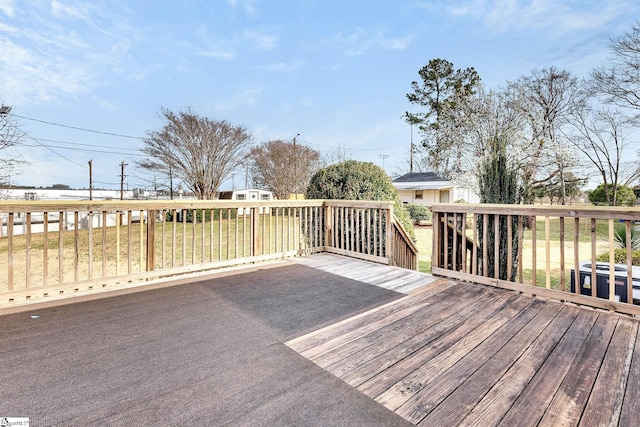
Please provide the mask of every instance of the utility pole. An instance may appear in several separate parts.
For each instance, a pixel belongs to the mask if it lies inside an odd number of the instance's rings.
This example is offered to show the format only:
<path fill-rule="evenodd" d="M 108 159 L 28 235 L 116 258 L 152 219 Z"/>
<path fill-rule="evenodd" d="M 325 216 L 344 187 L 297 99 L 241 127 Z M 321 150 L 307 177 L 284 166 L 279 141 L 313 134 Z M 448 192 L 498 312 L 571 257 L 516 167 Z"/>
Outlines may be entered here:
<path fill-rule="evenodd" d="M 382 159 L 382 167 L 384 171 L 385 168 L 385 159 L 389 157 L 389 155 L 383 154 L 382 153 L 379 157 Z"/>
<path fill-rule="evenodd" d="M 124 177 L 125 179 L 124 170 L 125 166 L 129 165 L 127 164 L 123 161 L 120 164 L 121 168 L 120 181 L 120 200 L 123 200 L 124 188 Z"/>
<path fill-rule="evenodd" d="M 88 161 L 89 169 L 89 200 L 92 200 L 93 180 L 92 177 L 92 160 L 90 160 Z"/>

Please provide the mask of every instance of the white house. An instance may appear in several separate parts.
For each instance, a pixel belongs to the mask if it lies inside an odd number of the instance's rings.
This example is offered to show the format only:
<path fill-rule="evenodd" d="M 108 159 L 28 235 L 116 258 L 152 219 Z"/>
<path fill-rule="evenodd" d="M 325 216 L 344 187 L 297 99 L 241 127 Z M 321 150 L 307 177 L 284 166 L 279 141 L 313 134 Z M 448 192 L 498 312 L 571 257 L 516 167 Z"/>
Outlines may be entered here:
<path fill-rule="evenodd" d="M 248 201 L 256 202 L 257 201 L 271 201 L 275 199 L 271 191 L 256 189 L 244 189 L 240 190 L 222 191 L 218 193 L 218 199 L 221 200 Z M 238 208 L 238 215 L 245 215 L 244 208 Z M 260 208 L 260 214 L 264 214 L 264 208 Z M 271 209 L 267 209 L 267 213 L 269 213 Z"/>
<path fill-rule="evenodd" d="M 429 207 L 436 203 L 449 203 L 460 200 L 463 200 L 470 203 L 479 203 L 479 196 L 469 188 L 458 186 L 451 180 L 443 178 L 432 172 L 425 172 L 423 173 L 412 173 L 406 174 L 395 179 L 393 183 L 396 188 L 403 203 L 420 204 Z"/>
<path fill-rule="evenodd" d="M 240 190 L 222 191 L 218 193 L 218 200 L 254 201 L 270 201 L 274 199 L 273 194 L 271 191 L 256 189 L 244 189 Z"/>

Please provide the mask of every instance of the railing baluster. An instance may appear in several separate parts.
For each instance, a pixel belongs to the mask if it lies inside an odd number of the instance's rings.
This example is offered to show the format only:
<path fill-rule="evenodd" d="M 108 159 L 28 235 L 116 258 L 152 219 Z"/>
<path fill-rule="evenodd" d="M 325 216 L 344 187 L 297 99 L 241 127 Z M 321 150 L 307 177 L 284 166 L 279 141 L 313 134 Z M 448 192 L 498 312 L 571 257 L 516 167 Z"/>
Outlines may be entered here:
<path fill-rule="evenodd" d="M 115 211 L 116 219 L 116 226 L 115 224 L 116 232 L 116 247 L 115 251 L 116 269 L 116 275 L 120 275 L 120 263 L 121 241 L 120 232 L 122 217 L 122 211 Z"/>
<path fill-rule="evenodd" d="M 172 256 L 171 263 L 171 267 L 175 267 L 176 265 L 176 257 L 177 247 L 176 243 L 177 235 L 177 209 L 173 209 L 172 212 L 172 237 L 171 258 Z"/>
<path fill-rule="evenodd" d="M 627 302 L 633 303 L 633 278 L 632 255 L 632 226 L 631 221 L 627 220 L 625 221 L 626 243 L 626 257 L 627 279 Z"/>
<path fill-rule="evenodd" d="M 58 283 L 64 283 L 64 234 L 66 222 L 66 219 L 63 219 L 63 213 L 62 210 L 59 214 L 59 219 L 58 242 L 58 260 L 59 264 L 58 269 Z"/>
<path fill-rule="evenodd" d="M 574 276 L 573 274 L 574 282 L 574 287 L 573 292 L 579 294 L 580 292 L 580 258 L 579 260 L 580 253 L 579 244 L 580 222 L 580 218 L 575 216 L 574 221 L 574 246 L 573 250 L 574 256 Z"/>
<path fill-rule="evenodd" d="M 613 244 L 614 240 L 614 222 L 613 218 L 608 220 L 609 242 L 610 242 L 609 249 L 609 266 L 610 264 L 609 273 L 609 301 L 615 301 L 615 268 L 613 267 L 615 264 L 615 245 Z M 630 236 L 627 237 L 630 238 Z"/>
<path fill-rule="evenodd" d="M 591 285 L 592 297 L 597 297 L 597 288 L 596 283 L 597 285 L 596 264 L 596 222 L 595 218 L 591 218 L 591 235 L 590 233 L 591 240 Z"/>
<path fill-rule="evenodd" d="M 166 265 L 166 219 L 168 210 L 164 209 L 159 211 L 162 216 L 161 231 L 162 234 L 161 239 L 161 269 L 164 269 Z"/>
<path fill-rule="evenodd" d="M 102 240 L 101 245 L 102 253 L 101 251 L 102 259 L 102 276 L 103 278 L 107 276 L 107 242 L 106 244 L 107 236 L 107 212 L 103 210 L 102 213 Z"/>
<path fill-rule="evenodd" d="M 197 236 L 196 238 L 197 232 L 197 209 L 192 209 L 192 218 L 191 248 L 191 265 L 196 265 L 196 258 Z"/>
<path fill-rule="evenodd" d="M 10 291 L 14 289 L 14 267 L 13 263 L 14 259 L 14 215 L 13 211 L 8 213 L 7 227 L 8 249 L 8 273 L 7 277 L 8 283 L 8 290 Z"/>
<path fill-rule="evenodd" d="M 93 277 L 93 212 L 89 211 L 87 216 L 88 220 L 88 277 L 90 281 Z"/>
<path fill-rule="evenodd" d="M 494 272 L 494 278 L 499 280 L 500 276 L 500 215 L 496 214 L 493 215 L 494 219 L 494 264 L 493 268 Z"/>
<path fill-rule="evenodd" d="M 545 286 L 547 289 L 551 289 L 551 284 L 550 267 L 551 263 L 550 256 L 550 222 L 549 217 L 547 214 L 545 217 L 545 268 L 546 266 L 545 273 Z"/>
<path fill-rule="evenodd" d="M 209 209 L 209 214 L 210 218 L 209 225 L 209 250 L 210 252 L 209 257 L 209 261 L 213 263 L 214 255 L 214 224 L 215 210 L 213 209 Z"/>
<path fill-rule="evenodd" d="M 513 215 L 506 215 L 507 225 L 507 271 L 506 276 L 507 280 L 512 280 L 513 264 Z"/>
<path fill-rule="evenodd" d="M 532 234 L 532 282 L 533 286 L 537 286 L 537 244 L 536 221 L 536 217 L 532 215 L 532 230 L 531 228 Z"/>
<path fill-rule="evenodd" d="M 143 226 L 144 222 L 144 214 L 141 209 L 139 212 L 139 270 L 137 270 L 141 272 L 145 270 L 143 266 L 144 266 L 144 253 L 143 248 L 145 247 L 144 242 L 144 230 Z"/>
<path fill-rule="evenodd" d="M 246 256 L 246 251 L 245 247 L 246 245 L 246 241 L 245 237 L 247 234 L 247 221 L 246 223 L 247 216 L 245 211 L 243 209 L 242 222 L 242 257 Z M 238 237 L 240 234 L 240 225 L 239 227 L 240 220 L 240 216 L 238 210 L 236 210 L 236 216 L 235 220 L 236 228 L 235 230 L 236 242 L 238 242 Z M 240 245 L 235 245 L 235 256 L 237 259 L 240 255 L 238 251 Z"/>
<path fill-rule="evenodd" d="M 43 212 L 43 271 L 42 284 L 46 287 L 48 283 L 48 212 Z"/>
<path fill-rule="evenodd" d="M 75 210 L 74 215 L 74 255 L 73 259 L 74 275 L 74 281 L 79 281 L 79 212 Z"/>
<path fill-rule="evenodd" d="M 483 253 L 483 277 L 489 277 L 489 273 L 488 246 L 488 228 L 489 220 L 488 222 L 489 215 L 485 213 L 483 216 L 482 228 L 483 238 L 483 243 L 482 247 Z M 445 216 L 446 219 L 446 213 Z"/>
<path fill-rule="evenodd" d="M 477 214 L 473 213 L 472 216 L 472 227 L 473 239 L 474 243 L 472 251 L 472 274 L 477 276 L 478 272 L 478 246 L 476 242 L 478 242 L 478 221 Z"/>
<path fill-rule="evenodd" d="M 566 288 L 565 281 L 566 283 L 565 272 L 565 226 L 564 217 L 559 217 L 560 235 L 560 290 L 565 292 Z"/>
<path fill-rule="evenodd" d="M 205 263 L 205 238 L 206 240 L 205 233 L 206 217 L 206 213 L 205 209 L 200 209 L 201 215 L 201 246 L 200 263 L 203 264 Z"/>
<path fill-rule="evenodd" d="M 186 228 L 187 212 L 189 212 L 185 209 L 181 209 L 182 235 L 181 233 L 182 253 L 182 266 L 186 265 L 187 254 L 186 247 L 187 233 Z"/>

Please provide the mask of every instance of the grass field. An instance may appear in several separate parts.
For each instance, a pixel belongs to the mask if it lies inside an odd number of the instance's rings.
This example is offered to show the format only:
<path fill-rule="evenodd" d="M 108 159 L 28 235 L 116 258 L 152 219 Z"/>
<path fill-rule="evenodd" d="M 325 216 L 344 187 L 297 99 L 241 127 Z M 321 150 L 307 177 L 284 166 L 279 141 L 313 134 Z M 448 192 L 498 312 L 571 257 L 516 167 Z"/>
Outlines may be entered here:
<path fill-rule="evenodd" d="M 47 266 L 44 267 L 44 233 L 34 234 L 30 242 L 30 261 L 26 263 L 26 241 L 24 236 L 17 236 L 14 240 L 14 274 L 16 278 L 25 277 L 26 271 L 30 271 L 29 280 L 35 285 L 43 282 L 45 267 L 49 283 L 57 282 L 62 268 L 65 283 L 74 278 L 81 280 L 90 277 L 104 277 L 143 271 L 145 254 L 140 249 L 144 247 L 145 229 L 141 230 L 139 224 L 132 224 L 130 228 L 122 225 L 117 237 L 115 227 L 93 230 L 90 246 L 88 230 L 80 230 L 78 234 L 78 269 L 74 268 L 75 256 L 74 231 L 64 232 L 62 262 L 59 261 L 58 233 L 50 232 L 47 236 Z M 249 235 L 243 231 L 249 226 L 243 221 L 227 221 L 199 224 L 194 228 L 192 223 L 178 223 L 174 241 L 171 222 L 166 224 L 165 257 L 162 256 L 161 225 L 156 225 L 157 268 L 195 264 L 201 262 L 234 258 L 247 253 L 250 244 Z M 551 286 L 558 287 L 561 268 L 560 264 L 559 221 L 551 219 L 549 223 L 549 267 L 553 280 Z M 430 226 L 415 227 L 419 257 L 419 271 L 431 273 L 432 230 Z M 537 222 L 536 246 L 537 268 L 536 279 L 538 285 L 546 286 L 546 257 L 545 220 L 540 218 Z M 274 247 L 272 238 L 277 233 L 288 247 L 295 247 L 295 234 L 287 231 L 291 225 L 281 222 L 266 225 L 265 232 L 268 237 L 261 242 L 266 245 L 266 251 L 283 249 Z M 579 245 L 579 257 L 580 261 L 591 259 L 591 222 L 585 220 L 580 222 Z M 573 249 L 574 222 L 568 219 L 565 223 L 565 279 L 569 279 L 570 270 L 573 265 Z M 532 230 L 526 230 L 524 235 L 523 260 L 525 281 L 532 278 Z M 609 252 L 608 222 L 597 220 L 595 230 L 597 254 Z M 7 287 L 7 263 L 0 263 L 0 289 Z M 0 239 L 0 257 L 7 259 L 8 239 Z M 233 242 L 239 237 L 240 248 Z M 91 256 L 84 248 L 92 247 Z"/>
<path fill-rule="evenodd" d="M 549 263 L 552 288 L 559 288 L 561 269 L 560 261 L 561 257 L 560 238 L 560 222 L 557 218 L 549 220 Z M 536 281 L 538 286 L 546 286 L 546 276 L 547 252 L 545 236 L 546 223 L 543 217 L 536 221 L 536 260 L 537 264 Z M 431 227 L 420 226 L 415 228 L 416 235 L 419 252 L 419 271 L 427 273 L 431 272 L 432 239 L 433 235 Z M 573 240 L 575 225 L 573 220 L 566 220 L 564 225 L 565 241 L 564 247 L 565 275 L 566 284 L 570 282 L 570 271 L 573 266 L 574 252 L 574 244 Z M 591 223 L 587 220 L 581 220 L 579 224 L 579 256 L 580 261 L 591 259 Z M 533 257 L 532 230 L 528 229 L 524 234 L 523 259 L 523 270 L 525 282 L 532 279 L 532 261 Z M 596 255 L 609 252 L 608 230 L 608 221 L 596 221 L 595 233 L 596 239 Z M 473 232 L 469 230 L 469 236 Z"/>

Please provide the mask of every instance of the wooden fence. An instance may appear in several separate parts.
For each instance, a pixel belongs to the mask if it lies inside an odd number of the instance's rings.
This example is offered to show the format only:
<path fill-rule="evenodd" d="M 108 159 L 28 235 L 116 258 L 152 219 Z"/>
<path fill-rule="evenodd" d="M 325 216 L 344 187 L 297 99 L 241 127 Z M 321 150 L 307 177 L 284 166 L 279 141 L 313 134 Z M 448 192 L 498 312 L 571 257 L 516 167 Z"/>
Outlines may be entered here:
<path fill-rule="evenodd" d="M 634 261 L 632 239 L 621 239 L 623 245 L 616 250 L 616 234 L 632 236 L 640 219 L 640 208 L 504 205 L 439 204 L 433 206 L 433 237 L 432 274 L 502 287 L 540 296 L 636 315 L 640 314 L 640 268 Z"/>
<path fill-rule="evenodd" d="M 392 203 L 375 202 L 315 200 L 256 202 L 214 201 L 184 201 L 98 201 L 0 202 L 0 254 L 8 262 L 0 264 L 0 305 L 58 295 L 71 294 L 183 274 L 326 251 L 411 269 L 417 269 L 417 249 L 393 216 Z"/>

